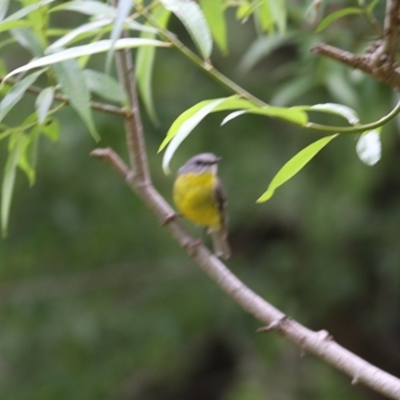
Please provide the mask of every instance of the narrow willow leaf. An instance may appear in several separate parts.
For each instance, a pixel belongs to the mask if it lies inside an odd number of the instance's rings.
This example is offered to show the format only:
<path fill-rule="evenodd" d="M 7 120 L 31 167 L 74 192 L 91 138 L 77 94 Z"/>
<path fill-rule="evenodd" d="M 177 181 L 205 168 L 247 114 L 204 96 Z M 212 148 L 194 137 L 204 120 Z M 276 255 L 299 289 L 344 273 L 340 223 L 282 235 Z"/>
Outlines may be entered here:
<path fill-rule="evenodd" d="M 31 158 L 32 154 L 32 149 L 31 149 L 34 144 L 32 140 L 35 137 L 22 134 L 20 138 L 20 149 L 18 159 L 18 166 L 26 175 L 28 179 L 30 186 L 33 186 L 36 177 L 34 165 L 34 160 Z"/>
<path fill-rule="evenodd" d="M 46 123 L 40 126 L 40 133 L 41 133 L 46 136 L 53 142 L 57 141 L 58 140 L 60 128 L 57 120 L 53 119 L 46 121 Z"/>
<path fill-rule="evenodd" d="M 169 172 L 169 164 L 175 152 L 179 146 L 192 131 L 208 114 L 219 111 L 223 111 L 231 109 L 245 108 L 247 107 L 251 108 L 255 105 L 245 99 L 240 99 L 236 96 L 230 96 L 232 97 L 206 100 L 199 103 L 187 110 L 178 117 L 171 126 L 164 140 L 160 146 L 159 151 L 160 152 L 168 145 L 163 158 L 163 169 L 167 175 Z"/>
<path fill-rule="evenodd" d="M 9 4 L 9 0 L 2 0 L 2 2 L 0 4 L 0 20 L 1 22 L 4 18 L 7 12 Z"/>
<path fill-rule="evenodd" d="M 16 28 L 27 27 L 31 25 L 29 21 L 25 20 L 12 20 L 10 21 L 4 21 L 1 23 L 0 24 L 0 33 L 3 32 Z"/>
<path fill-rule="evenodd" d="M 210 33 L 210 29 L 204 16 L 202 11 L 196 2 L 192 0 L 161 0 L 161 1 L 165 8 L 175 14 L 177 17 L 183 24 L 189 33 L 204 59 L 208 59 L 210 57 L 212 50 L 212 38 Z"/>
<path fill-rule="evenodd" d="M 224 0 L 200 0 L 200 4 L 204 13 L 206 19 L 211 30 L 212 35 L 216 43 L 220 49 L 222 53 L 226 55 L 228 51 L 227 36 L 227 32 L 226 22 L 224 14 L 225 10 L 225 4 Z"/>
<path fill-rule="evenodd" d="M 347 8 L 345 8 L 337 11 L 331 14 L 330 14 L 321 21 L 317 27 L 316 30 L 317 33 L 321 32 L 338 19 L 347 15 L 354 14 L 362 14 L 363 10 L 359 8 L 351 7 Z"/>
<path fill-rule="evenodd" d="M 242 22 L 242 23 L 246 22 L 249 17 L 250 17 L 254 10 L 254 7 L 252 2 L 246 1 L 237 7 L 236 14 L 236 19 Z"/>
<path fill-rule="evenodd" d="M 154 105 L 151 86 L 152 84 L 152 75 L 156 49 L 152 46 L 144 46 L 137 49 L 135 71 L 137 81 L 139 94 L 144 104 L 146 110 L 150 118 L 155 125 L 158 125 L 158 120 Z M 170 18 L 171 12 L 162 7 L 153 11 L 153 15 L 160 27 L 166 27 Z M 155 33 L 149 33 L 143 32 L 140 37 L 147 38 L 154 38 Z"/>
<path fill-rule="evenodd" d="M 27 64 L 20 67 L 10 72 L 3 80 L 3 82 L 13 75 L 36 68 L 50 65 L 75 58 L 108 51 L 111 45 L 111 40 L 102 40 L 86 45 L 78 46 L 33 60 Z M 166 47 L 170 45 L 167 43 L 152 39 L 136 38 L 124 38 L 118 40 L 115 45 L 115 49 L 132 48 L 142 46 L 157 46 Z"/>
<path fill-rule="evenodd" d="M 17 140 L 21 136 L 21 132 L 17 132 L 12 136 L 10 138 L 10 142 L 12 138 L 13 139 L 14 144 L 10 150 L 5 166 L 2 185 L 1 201 L 1 206 L 2 232 L 3 236 L 7 236 L 8 225 L 9 215 L 16 173 L 16 169 L 21 148 L 21 141 Z"/>
<path fill-rule="evenodd" d="M 38 117 L 38 121 L 40 125 L 44 123 L 53 101 L 54 95 L 54 89 L 53 87 L 49 87 L 44 89 L 39 93 L 35 103 L 36 111 Z"/>
<path fill-rule="evenodd" d="M 29 15 L 31 12 L 36 10 L 54 1 L 55 0 L 42 0 L 40 1 L 35 3 L 21 9 L 5 18 L 0 24 L 0 31 L 3 24 L 6 24 L 12 21 L 22 20 L 25 16 Z M 1 0 L 2 2 L 5 0 Z"/>
<path fill-rule="evenodd" d="M 87 0 L 85 1 L 81 1 L 69 1 L 65 3 L 58 6 L 54 7 L 50 10 L 52 12 L 68 10 L 69 11 L 73 11 L 88 15 L 94 16 L 114 17 L 116 14 L 116 8 L 112 7 L 98 1 Z"/>
<path fill-rule="evenodd" d="M 17 42 L 31 53 L 35 57 L 41 57 L 44 53 L 44 49 L 39 39 L 33 30 L 29 28 L 17 28 L 11 30 L 11 34 Z"/>
<path fill-rule="evenodd" d="M 372 130 L 363 133 L 359 138 L 356 145 L 356 152 L 360 160 L 365 164 L 369 166 L 375 165 L 381 158 L 382 147 L 381 143 L 380 134 L 379 130 Z"/>
<path fill-rule="evenodd" d="M 281 34 L 285 33 L 286 29 L 287 10 L 286 1 L 284 0 L 274 0 L 269 2 L 270 8 L 274 22 L 277 27 L 279 33 Z"/>
<path fill-rule="evenodd" d="M 272 180 L 267 190 L 263 194 L 257 201 L 257 203 L 265 202 L 270 199 L 273 195 L 276 189 L 282 185 L 296 174 L 321 150 L 333 139 L 339 135 L 337 134 L 325 137 L 311 144 L 302 150 L 298 153 L 285 164 L 278 172 Z"/>
<path fill-rule="evenodd" d="M 111 76 L 110 75 L 93 70 L 84 70 L 83 75 L 88 89 L 92 92 L 105 99 L 121 104 L 126 105 L 128 101 L 125 93 L 116 79 Z"/>
<path fill-rule="evenodd" d="M 273 22 L 273 18 L 270 5 L 270 0 L 261 0 L 258 2 L 257 0 L 258 8 L 257 6 L 255 10 L 256 10 L 257 21 L 258 21 L 262 31 L 273 32 L 274 28 Z M 278 1 L 276 0 L 271 0 L 274 1 Z"/>
<path fill-rule="evenodd" d="M 308 122 L 308 117 L 305 112 L 294 107 L 293 108 L 277 107 L 270 106 L 268 107 L 254 107 L 254 106 L 246 110 L 237 111 L 228 115 L 221 124 L 222 125 L 241 115 L 248 113 L 268 116 L 270 117 L 274 117 L 285 120 L 298 125 L 303 126 Z"/>
<path fill-rule="evenodd" d="M 341 104 L 331 103 L 325 103 L 323 104 L 318 104 L 310 106 L 309 110 L 326 112 L 342 116 L 344 118 L 352 125 L 358 124 L 360 120 L 355 110 L 347 106 Z"/>
<path fill-rule="evenodd" d="M 116 41 L 120 38 L 124 23 L 125 19 L 128 17 L 133 5 L 134 0 L 119 0 L 115 18 L 113 22 L 113 28 L 110 37 L 111 44 L 107 54 L 106 61 L 106 71 L 110 71 L 111 64 L 113 53 L 114 55 L 115 45 Z"/>
<path fill-rule="evenodd" d="M 76 60 L 70 60 L 52 65 L 58 82 L 61 86 L 63 91 L 67 96 L 70 102 L 70 104 L 80 116 L 86 125 L 91 134 L 96 141 L 100 140 L 100 137 L 96 130 L 92 116 L 90 105 L 90 94 L 85 81 L 83 73 Z"/>
<path fill-rule="evenodd" d="M 19 101 L 24 95 L 26 91 L 36 80 L 43 72 L 45 70 L 39 70 L 27 76 L 12 87 L 10 89 L 2 100 L 0 104 L 0 120 L 1 122 L 8 113 Z"/>

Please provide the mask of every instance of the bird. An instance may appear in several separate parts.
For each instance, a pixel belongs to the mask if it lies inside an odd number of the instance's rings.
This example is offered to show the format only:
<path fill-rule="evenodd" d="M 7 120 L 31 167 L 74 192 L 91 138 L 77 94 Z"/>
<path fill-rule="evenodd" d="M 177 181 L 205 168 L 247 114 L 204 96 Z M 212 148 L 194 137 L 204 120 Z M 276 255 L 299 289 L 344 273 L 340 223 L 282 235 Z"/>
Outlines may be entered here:
<path fill-rule="evenodd" d="M 212 153 L 202 153 L 194 156 L 187 161 L 178 171 L 173 187 L 173 200 L 180 213 L 188 220 L 194 224 L 204 226 L 207 233 L 211 235 L 215 255 L 222 258 L 228 259 L 232 253 L 227 239 L 228 233 L 227 204 L 225 195 L 221 180 L 217 177 L 218 167 L 218 162 L 222 159 Z"/>

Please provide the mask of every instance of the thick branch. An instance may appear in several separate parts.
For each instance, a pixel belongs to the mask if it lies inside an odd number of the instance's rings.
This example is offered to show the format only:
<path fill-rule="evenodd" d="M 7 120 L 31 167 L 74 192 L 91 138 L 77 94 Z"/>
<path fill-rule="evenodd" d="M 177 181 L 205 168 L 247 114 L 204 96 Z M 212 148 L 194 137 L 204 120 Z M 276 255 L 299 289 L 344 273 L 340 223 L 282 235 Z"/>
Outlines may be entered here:
<path fill-rule="evenodd" d="M 157 217 L 161 221 L 169 221 L 165 225 L 179 245 L 187 251 L 193 259 L 215 282 L 223 290 L 245 310 L 258 319 L 267 326 L 266 330 L 273 330 L 299 346 L 303 350 L 316 355 L 323 359 L 328 363 L 351 377 L 353 384 L 362 384 L 392 399 L 400 399 L 400 380 L 370 364 L 341 346 L 332 339 L 326 331 L 315 332 L 308 329 L 292 319 L 287 317 L 281 312 L 252 291 L 235 276 L 229 270 L 222 262 L 205 247 L 197 244 L 197 239 L 191 236 L 176 218 L 170 218 L 176 214 L 151 184 L 147 185 L 140 185 L 126 173 L 128 166 L 115 168 L 126 180 L 131 189 L 138 195 Z M 124 164 L 111 149 L 99 149 L 91 155 L 98 156 L 111 162 L 113 166 Z"/>
<path fill-rule="evenodd" d="M 399 38 L 399 18 L 400 0 L 387 0 L 386 7 L 385 19 L 384 24 L 384 38 L 382 48 L 383 53 L 392 64 L 395 62 L 397 49 Z"/>

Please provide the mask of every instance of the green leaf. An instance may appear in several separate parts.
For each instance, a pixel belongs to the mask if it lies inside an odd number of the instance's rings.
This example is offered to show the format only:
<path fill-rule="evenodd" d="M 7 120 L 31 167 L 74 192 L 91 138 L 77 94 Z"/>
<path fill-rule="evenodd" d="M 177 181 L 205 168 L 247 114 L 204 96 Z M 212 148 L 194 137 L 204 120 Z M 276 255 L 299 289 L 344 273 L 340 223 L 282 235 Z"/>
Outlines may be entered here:
<path fill-rule="evenodd" d="M 235 118 L 241 115 L 248 113 L 268 116 L 270 117 L 274 117 L 285 120 L 298 125 L 303 126 L 308 122 L 308 118 L 306 113 L 296 107 L 284 108 L 286 107 L 277 107 L 270 106 L 266 107 L 253 107 L 249 109 L 245 110 L 237 111 L 225 117 L 221 124 L 222 125 Z"/>
<path fill-rule="evenodd" d="M 58 121 L 54 119 L 53 119 L 46 121 L 46 123 L 40 126 L 39 125 L 40 131 L 41 133 L 46 136 L 53 142 L 57 141 L 58 140 L 60 128 L 59 127 Z"/>
<path fill-rule="evenodd" d="M 44 70 L 42 69 L 31 74 L 27 76 L 12 87 L 10 89 L 2 100 L 0 104 L 0 120 L 1 122 L 8 113 L 19 101 L 24 95 L 26 91 L 36 80 L 43 72 Z"/>
<path fill-rule="evenodd" d="M 236 19 L 242 22 L 243 23 L 250 17 L 254 10 L 254 8 L 253 3 L 250 3 L 249 1 L 245 1 L 247 2 L 244 2 L 240 5 L 239 6 L 236 11 Z"/>
<path fill-rule="evenodd" d="M 13 14 L 10 15 L 6 18 L 0 23 L 0 32 L 2 29 L 2 25 L 5 24 L 9 23 L 10 21 L 14 21 L 21 20 L 32 12 L 54 1 L 55 0 L 42 0 L 38 2 L 30 5 L 19 10 Z"/>
<path fill-rule="evenodd" d="M 65 3 L 55 7 L 50 10 L 50 12 L 63 11 L 67 10 L 69 11 L 73 11 L 88 15 L 95 16 L 100 17 L 98 16 L 110 17 L 114 18 L 116 14 L 116 8 L 112 7 L 98 1 L 87 0 L 85 1 L 69 1 Z"/>
<path fill-rule="evenodd" d="M 183 24 L 189 33 L 204 59 L 208 59 L 210 57 L 212 50 L 212 38 L 210 33 L 210 29 L 201 9 L 195 1 L 191 0 L 161 0 L 161 1 L 165 8 L 175 14 L 177 17 Z"/>
<path fill-rule="evenodd" d="M 13 145 L 9 152 L 4 171 L 2 187 L 1 200 L 2 198 L 1 207 L 2 231 L 3 236 L 7 236 L 8 224 L 11 202 L 15 180 L 16 173 L 16 169 L 20 153 L 22 141 L 18 140 L 22 135 L 21 132 L 15 132 L 10 138 L 10 143 L 13 142 Z"/>
<path fill-rule="evenodd" d="M 259 7 L 255 8 L 257 19 L 261 27 L 261 31 L 273 32 L 274 28 L 273 22 L 273 18 L 270 5 L 270 0 L 260 0 L 259 2 L 257 1 L 258 6 Z M 271 0 L 274 1 L 278 1 L 276 0 Z"/>
<path fill-rule="evenodd" d="M 78 46 L 33 60 L 26 64 L 10 72 L 3 80 L 3 82 L 13 75 L 36 68 L 50 65 L 75 58 L 108 51 L 111 45 L 111 40 L 102 40 L 97 42 L 86 45 Z M 142 46 L 155 46 L 166 47 L 170 45 L 167 43 L 152 39 L 136 38 L 125 38 L 117 40 L 115 47 L 117 50 L 127 48 L 132 48 Z"/>
<path fill-rule="evenodd" d="M 274 22 L 277 27 L 279 33 L 281 34 L 285 33 L 286 29 L 286 22 L 287 16 L 286 1 L 284 0 L 274 0 L 269 2 L 269 4 L 273 19 Z"/>
<path fill-rule="evenodd" d="M 61 86 L 63 91 L 67 96 L 70 102 L 70 104 L 80 116 L 86 125 L 93 138 L 97 141 L 101 139 L 96 130 L 92 116 L 90 105 L 90 94 L 85 81 L 83 73 L 76 60 L 69 60 L 58 64 L 54 64 L 53 67 L 57 80 Z"/>
<path fill-rule="evenodd" d="M 282 106 L 292 103 L 316 85 L 315 80 L 313 76 L 302 76 L 288 81 L 287 83 L 280 86 L 279 89 L 273 98 L 271 99 L 271 103 Z"/>
<path fill-rule="evenodd" d="M 10 21 L 4 21 L 1 23 L 0 24 L 0 33 L 6 31 L 17 28 L 30 26 L 31 25 L 29 21 L 25 20 L 12 20 Z"/>
<path fill-rule="evenodd" d="M 206 19 L 211 30 L 212 35 L 216 43 L 220 49 L 223 54 L 226 55 L 228 51 L 227 38 L 227 32 L 226 22 L 224 14 L 225 10 L 225 4 L 224 0 L 200 0 L 200 4 L 204 13 Z"/>
<path fill-rule="evenodd" d="M 341 116 L 347 120 L 351 125 L 356 125 L 360 120 L 355 110 L 351 108 L 341 104 L 333 103 L 320 103 L 322 104 L 317 104 L 310 106 L 296 106 L 292 108 L 302 110 L 309 111 L 313 111 L 324 112 Z"/>
<path fill-rule="evenodd" d="M 270 199 L 273 195 L 276 189 L 294 176 L 321 150 L 333 139 L 339 135 L 334 133 L 334 135 L 328 136 L 318 140 L 305 148 L 298 153 L 285 164 L 278 172 L 272 180 L 268 188 L 257 201 L 257 203 L 265 202 Z"/>
<path fill-rule="evenodd" d="M 156 113 L 151 89 L 152 77 L 155 55 L 155 47 L 151 46 L 143 46 L 138 49 L 136 56 L 135 71 L 139 94 L 144 104 L 146 110 L 150 118 L 155 125 L 158 125 L 158 119 Z M 160 27 L 166 27 L 171 14 L 169 11 L 162 7 L 161 7 L 153 11 L 153 15 Z M 141 37 L 146 38 L 154 38 L 155 33 L 142 32 Z"/>
<path fill-rule="evenodd" d="M 37 116 L 38 116 L 38 121 L 40 125 L 44 123 L 53 101 L 54 95 L 54 88 L 52 87 L 47 87 L 40 92 L 37 98 L 35 103 Z"/>
<path fill-rule="evenodd" d="M 381 158 L 382 148 L 380 136 L 380 130 L 376 129 L 375 130 L 367 131 L 362 134 L 359 138 L 356 145 L 356 152 L 360 160 L 366 165 L 371 166 L 375 165 Z"/>
<path fill-rule="evenodd" d="M 111 64 L 113 53 L 114 55 L 115 45 L 116 41 L 120 38 L 124 23 L 125 20 L 129 15 L 133 5 L 134 0 L 119 0 L 115 18 L 113 22 L 113 28 L 110 37 L 111 45 L 108 51 L 106 59 L 106 71 L 110 71 Z"/>
<path fill-rule="evenodd" d="M 33 153 L 32 152 L 32 146 L 36 144 L 33 142 L 34 136 L 30 136 L 22 134 L 20 138 L 20 150 L 18 160 L 18 165 L 22 171 L 26 174 L 30 186 L 34 186 L 36 175 L 34 167 L 34 158 L 32 158 Z"/>
<path fill-rule="evenodd" d="M 337 11 L 329 15 L 322 20 L 317 27 L 316 30 L 317 33 L 321 32 L 338 19 L 347 15 L 354 14 L 361 14 L 364 12 L 360 8 L 350 7 L 349 8 L 345 8 Z"/>
<path fill-rule="evenodd" d="M 18 43 L 30 52 L 31 52 L 33 56 L 38 57 L 43 56 L 44 50 L 40 41 L 33 30 L 29 28 L 19 28 L 11 30 L 11 34 Z"/>
<path fill-rule="evenodd" d="M 9 0 L 2 0 L 2 2 L 0 4 L 0 20 L 1 22 L 4 18 L 7 12 L 9 4 Z"/>
<path fill-rule="evenodd" d="M 179 146 L 198 124 L 210 113 L 214 112 L 240 108 L 253 107 L 255 105 L 246 100 L 237 98 L 239 96 L 232 96 L 227 98 L 222 98 L 202 101 L 184 112 L 174 121 L 159 148 L 158 152 L 162 151 L 168 144 L 168 146 L 163 158 L 163 169 L 167 175 L 169 172 L 169 164 L 175 152 Z"/>
<path fill-rule="evenodd" d="M 128 103 L 127 97 L 123 89 L 117 80 L 111 76 L 94 70 L 84 70 L 83 74 L 87 87 L 90 91 L 107 100 L 110 100 L 117 103 L 125 105 Z"/>

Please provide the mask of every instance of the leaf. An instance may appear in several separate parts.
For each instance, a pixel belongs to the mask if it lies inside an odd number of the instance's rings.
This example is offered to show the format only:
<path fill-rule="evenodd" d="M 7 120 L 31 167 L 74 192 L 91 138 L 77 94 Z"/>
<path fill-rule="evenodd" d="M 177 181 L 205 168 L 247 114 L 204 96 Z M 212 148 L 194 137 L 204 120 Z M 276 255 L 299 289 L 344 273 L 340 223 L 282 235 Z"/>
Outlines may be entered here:
<path fill-rule="evenodd" d="M 224 14 L 225 10 L 225 5 L 224 0 L 200 0 L 200 4 L 204 13 L 206 19 L 211 30 L 212 35 L 216 43 L 220 49 L 223 54 L 226 55 L 228 51 L 226 27 L 226 22 Z"/>
<path fill-rule="evenodd" d="M 120 38 L 124 23 L 125 19 L 128 17 L 130 12 L 133 5 L 134 0 L 119 0 L 115 18 L 113 22 L 113 28 L 110 37 L 111 45 L 108 51 L 106 59 L 106 71 L 110 72 L 111 63 L 115 48 L 116 41 Z"/>
<path fill-rule="evenodd" d="M 78 12 L 83 14 L 100 17 L 98 16 L 110 17 L 114 18 L 116 14 L 116 9 L 113 7 L 105 4 L 98 1 L 87 0 L 85 1 L 70 1 L 55 7 L 50 10 L 50 12 L 63 11 L 65 10 Z"/>
<path fill-rule="evenodd" d="M 369 166 L 375 165 L 381 158 L 381 153 L 382 149 L 380 135 L 380 131 L 376 129 L 375 130 L 367 131 L 362 134 L 359 138 L 356 145 L 356 152 L 360 160 L 365 164 Z"/>
<path fill-rule="evenodd" d="M 31 74 L 27 76 L 12 87 L 10 89 L 0 103 L 0 120 L 1 122 L 8 113 L 19 101 L 24 95 L 26 91 L 36 80 L 43 72 L 44 70 L 42 69 Z"/>
<path fill-rule="evenodd" d="M 1 206 L 2 232 L 3 236 L 7 236 L 8 222 L 12 196 L 15 180 L 16 173 L 16 169 L 21 148 L 21 141 L 17 139 L 22 135 L 19 131 L 10 137 L 10 142 L 13 140 L 14 144 L 10 150 L 4 170 L 1 198 Z"/>
<path fill-rule="evenodd" d="M 55 73 L 58 82 L 61 86 L 63 91 L 67 96 L 71 105 L 79 115 L 86 125 L 93 138 L 97 141 L 101 139 L 96 130 L 92 116 L 90 105 L 90 94 L 85 81 L 83 73 L 76 60 L 69 60 L 53 65 L 53 69 Z"/>
<path fill-rule="evenodd" d="M 138 86 L 138 90 L 147 112 L 150 118 L 155 125 L 158 125 L 158 120 L 153 101 L 152 91 L 151 89 L 152 77 L 155 55 L 155 47 L 151 46 L 143 46 L 138 49 L 136 56 L 135 72 Z M 162 7 L 154 12 L 154 17 L 160 27 L 166 27 L 171 14 L 169 11 Z M 147 33 L 143 32 L 140 37 L 148 38 L 152 38 L 156 35 L 153 33 Z"/>
<path fill-rule="evenodd" d="M 78 46 L 33 60 L 26 64 L 10 72 L 3 80 L 3 82 L 13 75 L 30 70 L 34 68 L 55 64 L 64 61 L 84 56 L 108 51 L 111 45 L 111 40 L 102 40 L 97 42 L 86 45 Z M 115 47 L 117 50 L 127 48 L 132 48 L 142 46 L 159 46 L 164 47 L 169 46 L 169 44 L 158 40 L 138 38 L 125 38 L 117 40 Z"/>
<path fill-rule="evenodd" d="M 49 110 L 52 104 L 54 96 L 54 88 L 52 87 L 47 87 L 40 92 L 37 98 L 35 103 L 37 116 L 38 116 L 38 121 L 40 125 L 44 123 L 46 119 Z"/>
<path fill-rule="evenodd" d="M 2 31 L 2 26 L 3 24 L 7 24 L 11 21 L 16 21 L 21 20 L 32 12 L 54 1 L 55 0 L 42 0 L 35 3 L 21 9 L 5 18 L 0 24 L 0 31 Z"/>
<path fill-rule="evenodd" d="M 210 29 L 204 16 L 202 11 L 196 2 L 192 0 L 161 0 L 161 1 L 165 8 L 175 14 L 177 17 L 183 24 L 189 33 L 204 59 L 208 59 L 210 57 L 212 50 L 212 38 L 210 33 Z"/>
<path fill-rule="evenodd" d="M 270 5 L 270 0 L 261 0 L 257 3 L 258 7 L 255 9 L 256 11 L 257 20 L 260 24 L 261 28 L 261 30 L 269 32 L 273 32 L 273 28 L 274 28 L 272 15 Z M 271 0 L 274 1 L 278 1 L 276 0 Z"/>
<path fill-rule="evenodd" d="M 22 171 L 26 174 L 30 186 L 34 186 L 33 185 L 35 181 L 36 175 L 34 167 L 34 160 L 32 157 L 32 147 L 35 143 L 31 140 L 35 137 L 22 134 L 20 138 L 20 150 L 18 160 L 18 165 Z"/>
<path fill-rule="evenodd" d="M 347 15 L 354 14 L 362 14 L 363 11 L 359 8 L 351 7 L 347 8 L 344 8 L 333 13 L 324 18 L 319 24 L 316 29 L 316 33 L 318 33 L 324 30 L 325 29 L 335 21 L 338 19 Z"/>
<path fill-rule="evenodd" d="M 333 139 L 339 135 L 337 134 L 328 136 L 318 140 L 305 148 L 298 153 L 285 164 L 278 172 L 272 180 L 268 188 L 257 201 L 257 203 L 265 202 L 270 199 L 273 195 L 276 189 L 294 176 L 321 150 Z"/>
<path fill-rule="evenodd" d="M 126 105 L 128 101 L 125 92 L 116 79 L 109 75 L 93 70 L 84 70 L 83 73 L 87 88 L 92 92 L 105 99 L 121 104 Z"/>
<path fill-rule="evenodd" d="M 255 107 L 254 104 L 246 100 L 238 98 L 238 96 L 233 96 L 226 98 L 222 98 L 202 101 L 184 112 L 174 121 L 159 148 L 158 152 L 162 151 L 168 144 L 168 146 L 163 158 L 163 169 L 167 175 L 169 172 L 169 164 L 177 148 L 198 124 L 209 114 L 213 112 L 250 107 L 248 108 Z"/>
<path fill-rule="evenodd" d="M 43 56 L 44 50 L 38 38 L 33 30 L 29 28 L 19 28 L 11 30 L 11 34 L 18 43 L 30 52 L 31 52 L 33 56 L 38 57 Z"/>
<path fill-rule="evenodd" d="M 269 2 L 270 7 L 273 19 L 274 22 L 277 27 L 280 34 L 284 34 L 286 30 L 286 23 L 287 13 L 286 4 L 285 0 L 274 0 Z"/>
<path fill-rule="evenodd" d="M 346 119 L 349 123 L 353 125 L 357 124 L 360 120 L 355 110 L 351 108 L 341 104 L 331 103 L 323 103 L 321 104 L 317 104 L 310 106 L 302 106 L 294 107 L 300 109 L 314 111 L 318 111 L 325 112 L 341 116 Z"/>
<path fill-rule="evenodd" d="M 2 0 L 2 2 L 0 4 L 0 20 L 1 22 L 4 18 L 7 12 L 9 4 L 9 0 Z"/>
<path fill-rule="evenodd" d="M 277 107 L 269 106 L 267 107 L 253 107 L 249 109 L 245 110 L 237 111 L 229 115 L 225 118 L 221 124 L 222 125 L 231 120 L 241 115 L 248 113 L 268 116 L 270 117 L 274 117 L 285 120 L 298 125 L 303 126 L 308 122 L 308 118 L 306 113 L 296 107 L 287 108 L 283 107 Z"/>
<path fill-rule="evenodd" d="M 54 142 L 58 139 L 59 135 L 59 129 L 60 131 L 59 125 L 57 120 L 53 119 L 51 119 L 44 124 L 39 127 L 42 134 L 46 136 L 53 142 Z"/>
<path fill-rule="evenodd" d="M 1 23 L 0 24 L 0 33 L 6 31 L 17 28 L 30 26 L 31 25 L 29 21 L 25 20 L 12 20 L 10 21 L 4 21 Z"/>

